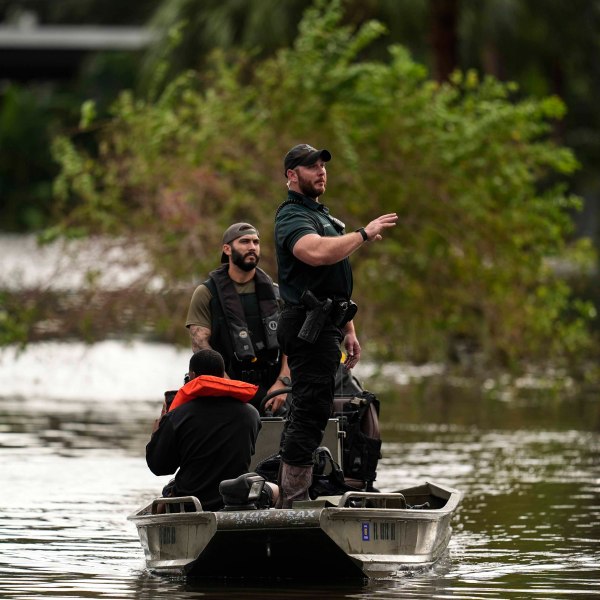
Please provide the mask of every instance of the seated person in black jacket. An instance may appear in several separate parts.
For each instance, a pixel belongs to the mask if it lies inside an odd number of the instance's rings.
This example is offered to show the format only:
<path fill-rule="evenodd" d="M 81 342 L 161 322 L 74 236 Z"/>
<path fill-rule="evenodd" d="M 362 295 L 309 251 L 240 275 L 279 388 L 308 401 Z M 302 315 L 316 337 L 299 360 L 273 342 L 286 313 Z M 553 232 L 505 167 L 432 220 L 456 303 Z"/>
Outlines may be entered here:
<path fill-rule="evenodd" d="M 189 381 L 178 391 L 169 408 L 164 405 L 161 417 L 155 423 L 151 439 L 146 447 L 146 461 L 151 471 L 156 475 L 167 475 L 176 472 L 175 478 L 163 489 L 163 497 L 194 496 L 199 499 L 204 510 L 214 511 L 223 508 L 223 503 L 218 487 L 222 480 L 235 478 L 248 471 L 261 423 L 258 411 L 249 403 L 258 391 L 257 386 L 243 382 L 224 378 L 224 364 L 221 354 L 211 349 L 203 349 L 192 355 L 189 366 Z"/>

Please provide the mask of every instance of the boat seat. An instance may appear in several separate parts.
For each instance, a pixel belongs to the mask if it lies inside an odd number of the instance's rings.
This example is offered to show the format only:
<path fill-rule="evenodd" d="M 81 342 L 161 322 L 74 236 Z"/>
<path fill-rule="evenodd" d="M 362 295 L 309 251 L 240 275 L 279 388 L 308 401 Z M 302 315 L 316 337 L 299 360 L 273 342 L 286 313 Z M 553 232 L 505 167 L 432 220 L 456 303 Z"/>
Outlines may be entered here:
<path fill-rule="evenodd" d="M 266 483 L 265 478 L 254 472 L 243 474 L 234 479 L 223 480 L 219 486 L 219 492 L 223 498 L 224 508 L 221 510 L 228 511 L 253 510 L 268 508 L 273 504 L 273 498 L 271 489 Z"/>

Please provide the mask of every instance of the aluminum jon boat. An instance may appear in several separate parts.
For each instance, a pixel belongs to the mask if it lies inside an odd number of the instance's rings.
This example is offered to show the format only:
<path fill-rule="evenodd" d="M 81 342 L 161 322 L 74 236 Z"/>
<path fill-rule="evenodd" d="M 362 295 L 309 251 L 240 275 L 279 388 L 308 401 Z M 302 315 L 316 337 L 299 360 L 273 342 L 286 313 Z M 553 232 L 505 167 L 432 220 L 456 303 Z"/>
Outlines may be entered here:
<path fill-rule="evenodd" d="M 460 491 L 429 482 L 425 484 L 390 493 L 354 491 L 295 503 L 291 509 L 227 510 L 205 513 L 196 497 L 160 498 L 128 517 L 136 525 L 145 555 L 147 568 L 158 574 L 214 578 L 326 578 L 384 578 L 402 570 L 428 567 L 438 560 L 448 545 L 451 534 L 451 521 L 461 498 Z M 167 511 L 159 515 L 157 510 L 162 503 Z"/>
<path fill-rule="evenodd" d="M 336 396 L 334 413 L 325 430 L 322 443 L 331 459 L 330 467 L 337 467 L 343 481 L 351 483 L 350 491 L 322 491 L 310 495 L 315 499 L 295 502 L 291 509 L 259 508 L 260 503 L 252 504 L 259 496 L 266 479 L 254 472 L 263 473 L 268 481 L 274 480 L 265 473 L 264 466 L 278 449 L 285 421 L 283 417 L 264 417 L 250 468 L 252 472 L 230 481 L 244 484 L 241 504 L 228 504 L 222 490 L 225 508 L 217 512 L 204 511 L 199 500 L 192 496 L 177 498 L 157 498 L 127 518 L 136 525 L 149 570 L 158 574 L 213 578 L 363 578 L 384 578 L 402 570 L 427 568 L 437 561 L 447 548 L 451 535 L 451 522 L 463 495 L 459 491 L 438 483 L 429 482 L 387 493 L 376 490 L 360 475 L 366 473 L 355 468 L 361 460 L 370 467 L 366 469 L 371 485 L 375 478 L 372 456 L 353 452 L 353 436 L 362 436 L 362 443 L 370 440 L 372 451 L 379 455 L 380 439 L 375 396 L 357 387 L 349 394 Z"/>

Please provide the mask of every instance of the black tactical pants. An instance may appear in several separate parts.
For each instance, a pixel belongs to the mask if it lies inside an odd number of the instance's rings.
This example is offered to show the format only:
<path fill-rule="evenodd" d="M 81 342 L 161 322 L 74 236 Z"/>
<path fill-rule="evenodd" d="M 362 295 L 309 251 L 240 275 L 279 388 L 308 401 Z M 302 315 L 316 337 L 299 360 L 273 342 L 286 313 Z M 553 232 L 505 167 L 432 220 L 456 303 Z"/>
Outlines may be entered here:
<path fill-rule="evenodd" d="M 305 311 L 294 309 L 284 309 L 279 319 L 278 332 L 278 339 L 281 349 L 288 357 L 292 383 L 292 403 L 283 432 L 281 444 L 281 453 L 283 461 L 291 465 L 303 466 L 312 464 L 313 451 L 321 444 L 325 429 L 332 412 L 335 381 L 335 375 L 341 360 L 341 352 L 340 345 L 343 339 L 343 333 L 339 328 L 328 322 L 324 326 L 319 336 L 313 344 L 303 341 L 297 337 L 305 318 Z"/>

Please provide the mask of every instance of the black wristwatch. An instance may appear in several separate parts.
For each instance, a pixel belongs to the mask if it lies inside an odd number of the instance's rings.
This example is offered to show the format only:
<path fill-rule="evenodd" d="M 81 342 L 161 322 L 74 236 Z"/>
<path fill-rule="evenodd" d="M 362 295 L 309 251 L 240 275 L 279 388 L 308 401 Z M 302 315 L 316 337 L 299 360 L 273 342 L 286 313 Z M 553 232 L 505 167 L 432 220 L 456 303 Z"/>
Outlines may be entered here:
<path fill-rule="evenodd" d="M 291 381 L 289 377 L 285 376 L 280 376 L 276 379 L 281 382 L 287 387 L 291 386 Z"/>
<path fill-rule="evenodd" d="M 368 236 L 364 227 L 362 227 L 354 231 L 360 233 L 363 239 L 363 243 L 364 242 L 368 241 Z"/>

